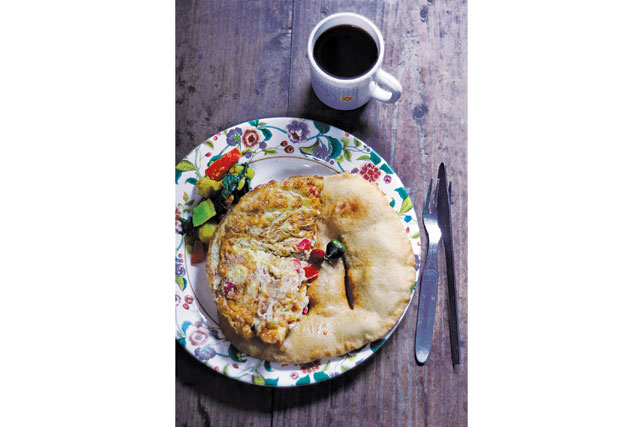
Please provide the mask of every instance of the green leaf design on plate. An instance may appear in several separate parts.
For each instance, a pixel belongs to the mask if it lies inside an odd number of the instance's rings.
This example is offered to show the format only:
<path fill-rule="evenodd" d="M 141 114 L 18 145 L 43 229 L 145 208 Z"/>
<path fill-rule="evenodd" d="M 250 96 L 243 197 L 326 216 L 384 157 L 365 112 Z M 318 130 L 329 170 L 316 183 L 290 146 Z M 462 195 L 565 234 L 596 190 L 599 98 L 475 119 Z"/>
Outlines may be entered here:
<path fill-rule="evenodd" d="M 331 153 L 329 157 L 335 159 L 340 156 L 340 155 L 342 151 L 342 145 L 339 140 L 333 137 L 327 136 L 327 138 L 330 143 L 330 153 Z"/>
<path fill-rule="evenodd" d="M 408 197 L 404 199 L 399 212 L 401 214 L 403 214 L 407 212 L 412 208 L 412 204 L 410 198 Z"/>
<path fill-rule="evenodd" d="M 223 367 L 222 372 L 223 374 L 227 376 L 229 375 L 229 364 L 227 364 Z"/>
<path fill-rule="evenodd" d="M 354 143 L 355 147 L 359 147 L 362 143 L 361 141 L 356 138 L 354 138 Z"/>
<path fill-rule="evenodd" d="M 307 375 L 305 376 L 300 378 L 296 383 L 296 385 L 303 385 L 310 384 L 310 379 L 309 375 Z"/>
<path fill-rule="evenodd" d="M 400 187 L 393 190 L 395 191 L 399 194 L 402 199 L 406 199 L 408 196 L 408 194 L 405 188 L 404 187 Z"/>
<path fill-rule="evenodd" d="M 324 134 L 330 130 L 330 126 L 324 123 L 314 121 L 313 123 L 316 128 L 320 133 Z"/>
<path fill-rule="evenodd" d="M 190 183 L 191 184 L 196 185 L 197 180 L 195 178 L 191 177 L 186 179 L 186 183 Z"/>
<path fill-rule="evenodd" d="M 187 282 L 185 278 L 180 276 L 175 276 L 175 281 L 178 285 L 182 291 L 184 291 L 186 287 L 186 284 Z"/>
<path fill-rule="evenodd" d="M 228 353 L 232 360 L 233 360 L 237 362 L 245 362 L 247 358 L 243 358 L 243 353 L 242 353 L 236 348 L 231 344 L 230 345 L 228 349 Z"/>
<path fill-rule="evenodd" d="M 267 123 L 260 121 L 258 124 L 258 126 L 265 126 Z"/>
<path fill-rule="evenodd" d="M 270 386 L 274 386 L 274 387 L 278 385 L 278 382 L 279 378 L 276 378 L 272 379 L 265 379 L 265 381 L 266 385 Z"/>
<path fill-rule="evenodd" d="M 346 147 L 349 145 L 350 141 L 348 138 L 344 137 L 339 139 L 341 140 L 339 141 L 343 142 L 343 146 Z"/>
<path fill-rule="evenodd" d="M 350 367 L 344 364 L 343 363 L 340 367 L 341 372 L 345 372 L 349 370 L 350 368 Z"/>
<path fill-rule="evenodd" d="M 178 338 L 178 342 L 184 347 L 186 347 L 186 338 L 184 337 L 180 337 L 182 338 Z"/>
<path fill-rule="evenodd" d="M 329 379 L 330 377 L 329 375 L 324 372 L 320 371 L 314 373 L 314 380 L 317 382 L 323 381 Z"/>
<path fill-rule="evenodd" d="M 270 372 L 272 371 L 271 362 L 269 361 L 265 361 L 264 363 L 264 367 L 266 371 Z"/>
<path fill-rule="evenodd" d="M 177 185 L 178 183 L 178 181 L 182 174 L 182 173 L 183 172 L 178 169 L 176 169 L 175 182 Z"/>
<path fill-rule="evenodd" d="M 300 147 L 299 150 L 304 154 L 308 155 L 312 155 L 317 149 L 319 145 L 319 143 L 317 140 L 313 145 L 306 147 Z"/>
<path fill-rule="evenodd" d="M 193 204 L 195 200 L 196 199 L 191 199 L 187 201 L 186 200 L 185 205 L 189 206 L 193 205 Z"/>
<path fill-rule="evenodd" d="M 356 160 L 360 160 L 360 161 L 364 160 L 366 161 L 370 160 L 370 156 L 368 155 L 363 155 L 359 156 Z"/>
<path fill-rule="evenodd" d="M 265 385 L 265 380 L 263 376 L 257 373 L 254 373 L 252 377 L 252 383 L 254 384 L 261 385 Z"/>
<path fill-rule="evenodd" d="M 254 121 L 249 121 L 249 124 L 254 127 L 257 127 L 259 124 L 259 120 L 252 120 Z"/>
<path fill-rule="evenodd" d="M 395 199 L 392 199 L 390 203 L 390 206 L 393 208 L 394 207 L 396 202 L 395 203 Z"/>
<path fill-rule="evenodd" d="M 371 162 L 377 165 L 381 162 L 381 159 L 376 152 L 372 150 L 370 153 L 370 158 Z"/>
<path fill-rule="evenodd" d="M 203 143 L 213 149 L 214 147 L 214 145 L 212 141 L 211 140 L 207 140 Z"/>
<path fill-rule="evenodd" d="M 394 174 L 393 170 L 387 165 L 389 164 L 384 164 L 379 168 L 384 171 L 388 174 Z"/>
<path fill-rule="evenodd" d="M 418 232 L 416 232 L 410 236 L 413 240 L 414 238 L 418 238 L 420 237 L 420 233 Z"/>
<path fill-rule="evenodd" d="M 263 151 L 264 153 L 272 155 L 273 154 L 277 154 L 277 150 L 269 148 L 267 148 L 263 149 Z"/>
<path fill-rule="evenodd" d="M 191 162 L 187 160 L 182 160 L 176 167 L 177 170 L 184 171 L 196 170 L 197 169 L 195 165 Z"/>
<path fill-rule="evenodd" d="M 377 340 L 370 343 L 370 348 L 372 352 L 374 352 L 382 346 L 386 340 L 387 339 L 382 338 L 382 339 Z"/>
<path fill-rule="evenodd" d="M 270 140 L 272 136 L 272 132 L 269 129 L 265 128 L 259 128 L 260 132 L 261 131 L 264 136 L 264 140 L 266 141 Z"/>
<path fill-rule="evenodd" d="M 347 161 L 351 161 L 352 156 L 351 151 L 345 148 L 344 151 L 344 157 Z"/>

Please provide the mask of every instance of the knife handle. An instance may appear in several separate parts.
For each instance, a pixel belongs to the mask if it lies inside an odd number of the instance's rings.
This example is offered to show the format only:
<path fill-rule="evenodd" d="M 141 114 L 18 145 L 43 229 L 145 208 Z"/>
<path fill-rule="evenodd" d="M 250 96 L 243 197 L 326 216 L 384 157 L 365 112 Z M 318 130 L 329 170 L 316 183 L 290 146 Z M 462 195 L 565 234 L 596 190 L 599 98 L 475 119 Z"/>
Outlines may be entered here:
<path fill-rule="evenodd" d="M 457 297 L 455 273 L 455 266 L 454 257 L 452 249 L 452 243 L 445 245 L 445 254 L 448 261 L 447 264 L 447 276 L 448 294 L 449 328 L 452 362 L 454 366 L 460 364 L 459 345 L 459 335 L 457 309 Z"/>
<path fill-rule="evenodd" d="M 419 364 L 423 364 L 427 361 L 430 351 L 432 340 L 437 299 L 438 278 L 437 255 L 437 245 L 429 247 L 427 254 L 427 260 L 425 264 L 425 270 L 423 271 L 420 285 L 417 326 L 416 333 L 416 346 L 415 348 L 416 358 Z"/>

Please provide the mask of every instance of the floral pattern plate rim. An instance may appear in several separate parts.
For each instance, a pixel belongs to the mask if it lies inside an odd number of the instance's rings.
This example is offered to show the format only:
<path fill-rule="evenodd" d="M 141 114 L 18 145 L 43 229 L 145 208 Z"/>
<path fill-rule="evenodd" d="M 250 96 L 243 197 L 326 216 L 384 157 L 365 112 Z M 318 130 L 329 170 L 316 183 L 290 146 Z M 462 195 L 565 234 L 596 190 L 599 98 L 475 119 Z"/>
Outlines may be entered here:
<path fill-rule="evenodd" d="M 382 338 L 339 357 L 327 358 L 306 364 L 286 365 L 257 359 L 242 353 L 227 341 L 219 327 L 217 314 L 204 269 L 204 263 L 191 265 L 188 247 L 179 231 L 180 223 L 179 218 L 189 216 L 192 208 L 199 198 L 195 189 L 196 180 L 202 176 L 208 164 L 219 155 L 235 147 L 239 148 L 244 156 L 240 161 L 250 163 L 255 172 L 252 187 L 273 179 L 280 179 L 297 174 L 310 174 L 327 175 L 344 172 L 357 173 L 378 186 L 405 225 L 416 258 L 416 286 L 419 273 L 421 246 L 418 222 L 412 203 L 402 182 L 385 160 L 365 143 L 348 132 L 324 123 L 302 118 L 276 117 L 254 120 L 232 126 L 208 138 L 177 164 L 175 177 L 176 187 L 175 304 L 176 339 L 194 357 L 215 371 L 237 380 L 262 386 L 291 387 L 312 384 L 332 378 L 354 368 L 369 358 L 388 339 L 404 316 L 405 312 L 391 330 Z"/>

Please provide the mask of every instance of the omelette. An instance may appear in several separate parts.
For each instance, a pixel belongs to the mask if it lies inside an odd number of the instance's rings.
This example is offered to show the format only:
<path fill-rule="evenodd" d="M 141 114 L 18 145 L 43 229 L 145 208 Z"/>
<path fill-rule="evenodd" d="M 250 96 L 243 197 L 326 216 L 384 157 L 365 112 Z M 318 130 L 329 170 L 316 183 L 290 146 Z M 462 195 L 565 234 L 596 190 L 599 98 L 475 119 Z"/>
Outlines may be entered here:
<path fill-rule="evenodd" d="M 258 186 L 243 197 L 224 218 L 217 229 L 209 249 L 206 270 L 217 307 L 223 333 L 240 351 L 261 359 L 285 363 L 305 363 L 326 357 L 338 356 L 384 336 L 400 318 L 410 300 L 415 280 L 415 258 L 402 223 L 377 186 L 357 175 L 346 173 L 327 177 L 296 176 Z M 310 259 L 312 249 L 324 249 L 333 238 L 341 241 L 346 249 L 343 260 L 325 261 L 316 269 Z M 353 297 L 353 308 L 348 303 L 346 285 Z"/>

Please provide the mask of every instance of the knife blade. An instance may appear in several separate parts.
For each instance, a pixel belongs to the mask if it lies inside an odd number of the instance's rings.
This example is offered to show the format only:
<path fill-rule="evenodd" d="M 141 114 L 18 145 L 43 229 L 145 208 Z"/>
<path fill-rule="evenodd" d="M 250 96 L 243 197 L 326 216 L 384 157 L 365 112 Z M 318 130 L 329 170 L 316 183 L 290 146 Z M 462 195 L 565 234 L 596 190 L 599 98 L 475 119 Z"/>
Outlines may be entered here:
<path fill-rule="evenodd" d="M 449 326 L 449 330 L 452 362 L 454 366 L 459 364 L 459 339 L 457 309 L 457 298 L 455 274 L 455 266 L 453 248 L 453 243 L 451 222 L 450 185 L 448 191 L 442 191 L 438 192 L 437 212 L 438 224 L 442 233 L 442 239 L 445 251 L 446 266 L 447 274 L 448 300 Z M 438 178 L 440 182 L 447 183 L 446 172 L 446 168 L 444 162 L 440 164 L 438 172 Z"/>

